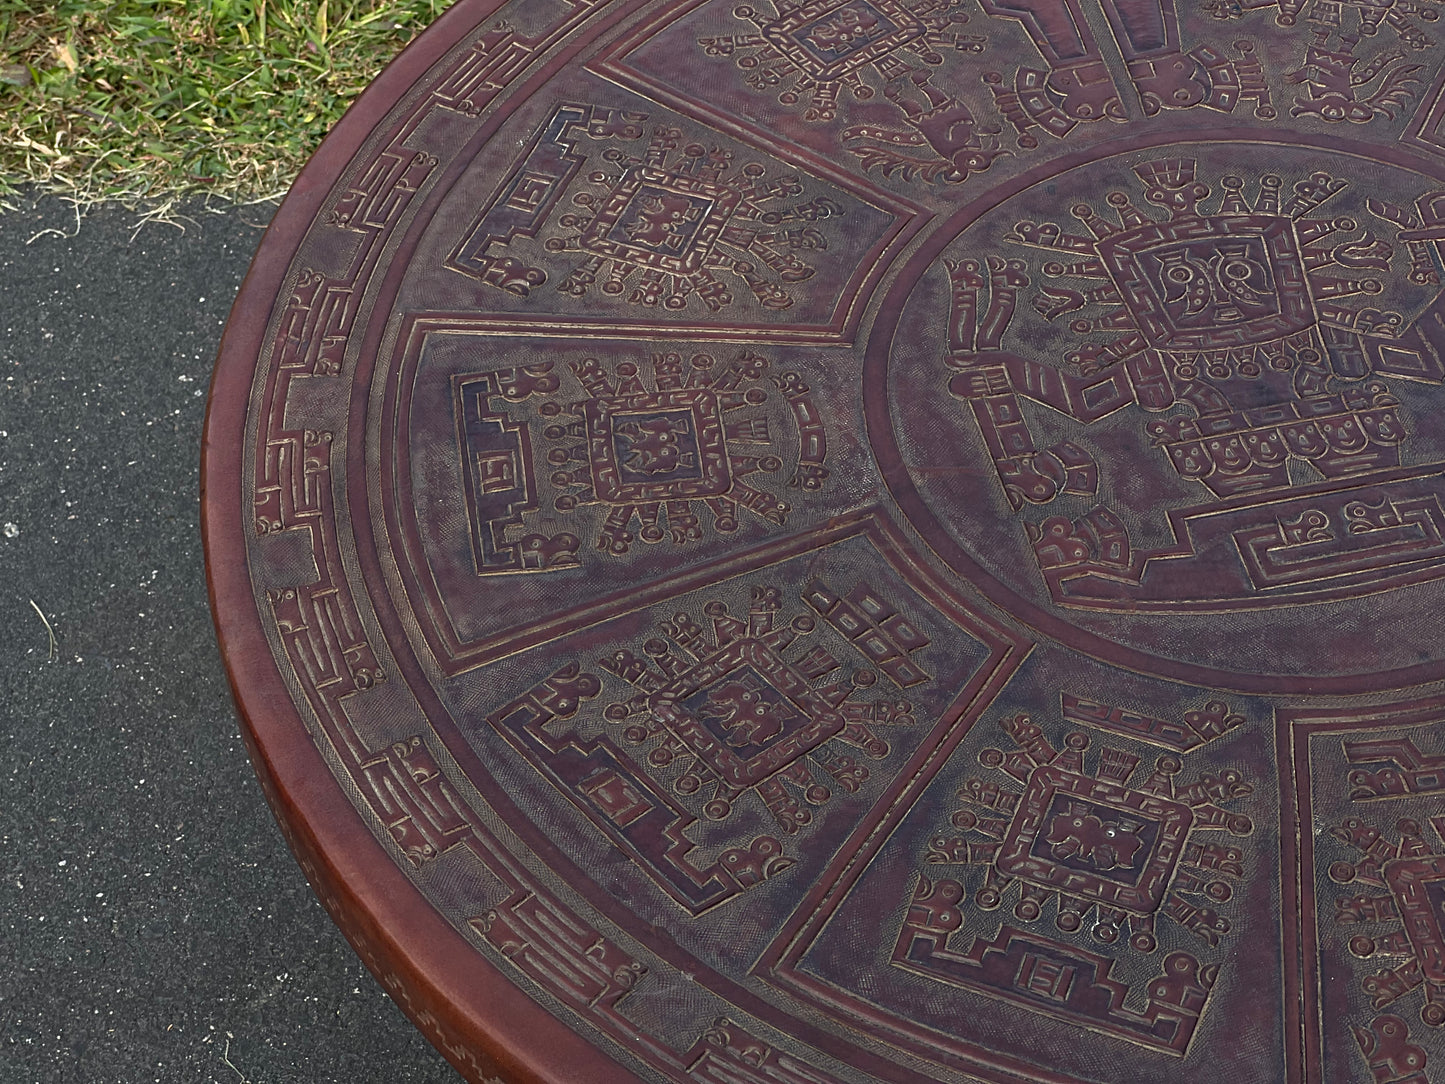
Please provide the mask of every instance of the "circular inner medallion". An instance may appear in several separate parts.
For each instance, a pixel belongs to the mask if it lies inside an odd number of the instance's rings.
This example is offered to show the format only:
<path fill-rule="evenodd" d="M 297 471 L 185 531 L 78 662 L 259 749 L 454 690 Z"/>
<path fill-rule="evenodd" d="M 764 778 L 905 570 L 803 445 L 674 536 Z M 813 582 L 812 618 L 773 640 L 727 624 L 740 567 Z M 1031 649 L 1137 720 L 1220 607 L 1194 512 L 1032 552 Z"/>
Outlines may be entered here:
<path fill-rule="evenodd" d="M 1160 674 L 1209 667 L 1223 684 L 1263 674 L 1301 684 L 1344 681 L 1362 688 L 1440 669 L 1438 638 L 1429 619 L 1445 591 L 1445 432 L 1433 424 L 1444 378 L 1440 241 L 1445 203 L 1438 181 L 1369 156 L 1241 141 L 1158 145 L 1020 179 L 986 206 L 965 208 L 921 251 L 886 305 L 869 350 L 870 429 L 886 478 L 909 518 L 944 558 L 1017 615 L 1099 656 Z M 1304 623 L 1314 635 L 1281 637 L 1279 629 Z"/>

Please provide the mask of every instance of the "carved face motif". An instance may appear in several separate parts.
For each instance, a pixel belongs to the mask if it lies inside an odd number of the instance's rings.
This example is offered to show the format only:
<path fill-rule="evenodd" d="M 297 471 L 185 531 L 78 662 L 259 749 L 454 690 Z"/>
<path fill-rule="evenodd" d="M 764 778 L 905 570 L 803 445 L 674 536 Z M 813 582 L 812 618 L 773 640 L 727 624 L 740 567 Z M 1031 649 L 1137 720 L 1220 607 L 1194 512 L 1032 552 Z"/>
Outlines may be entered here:
<path fill-rule="evenodd" d="M 1148 831 L 1149 823 L 1121 815 L 1114 811 L 1084 803 L 1070 802 L 1065 808 L 1053 814 L 1043 841 L 1054 858 L 1067 863 L 1073 861 L 1103 873 L 1110 873 L 1116 870 L 1132 872 L 1143 848 L 1147 856 L 1144 833 Z"/>
<path fill-rule="evenodd" d="M 925 26 L 908 10 L 895 0 L 823 0 L 802 5 L 763 27 L 763 37 L 802 71 L 819 80 L 838 79 L 893 52 L 924 34 Z"/>
<path fill-rule="evenodd" d="M 1034 771 L 1003 842 L 998 863 L 999 871 L 1048 887 L 1067 887 L 1068 892 L 1143 914 L 1155 911 L 1160 906 L 1194 818 L 1188 807 L 1173 800 L 1045 765 Z"/>
<path fill-rule="evenodd" d="M 685 473 L 695 476 L 699 468 L 698 455 L 689 412 L 673 412 L 654 415 L 638 415 L 614 424 L 612 433 L 624 474 L 640 478 L 671 476 L 675 477 Z"/>
<path fill-rule="evenodd" d="M 600 397 L 586 404 L 592 478 L 599 498 L 614 504 L 638 500 L 668 500 L 712 496 L 728 491 L 732 479 L 717 396 L 706 390 L 676 391 Z"/>
<path fill-rule="evenodd" d="M 858 3 L 838 10 L 829 17 L 814 24 L 799 36 L 820 53 L 841 56 L 894 29 L 879 13 L 866 3 Z"/>
<path fill-rule="evenodd" d="M 785 726 L 800 719 L 800 713 L 754 672 L 746 670 L 705 691 L 706 697 L 697 708 L 697 717 L 712 729 L 721 729 L 728 744 L 739 749 L 755 746 L 765 746 L 783 733 Z"/>
<path fill-rule="evenodd" d="M 1288 218 L 1273 215 L 1233 214 L 1152 223 L 1106 238 L 1098 244 L 1099 256 L 1118 284 L 1127 309 L 1149 344 L 1164 349 L 1199 348 L 1219 341 L 1235 346 L 1278 339 L 1309 329 L 1316 319 L 1293 226 Z"/>
<path fill-rule="evenodd" d="M 661 688 L 651 699 L 651 711 L 692 751 L 733 786 L 750 786 L 788 766 L 842 730 L 845 719 L 818 696 L 800 674 L 762 641 L 743 639 L 720 650 Z"/>
<path fill-rule="evenodd" d="M 642 166 L 629 170 L 607 196 L 596 216 L 577 242 L 585 251 L 661 271 L 688 275 L 700 269 L 740 199 L 738 192 L 693 176 Z"/>

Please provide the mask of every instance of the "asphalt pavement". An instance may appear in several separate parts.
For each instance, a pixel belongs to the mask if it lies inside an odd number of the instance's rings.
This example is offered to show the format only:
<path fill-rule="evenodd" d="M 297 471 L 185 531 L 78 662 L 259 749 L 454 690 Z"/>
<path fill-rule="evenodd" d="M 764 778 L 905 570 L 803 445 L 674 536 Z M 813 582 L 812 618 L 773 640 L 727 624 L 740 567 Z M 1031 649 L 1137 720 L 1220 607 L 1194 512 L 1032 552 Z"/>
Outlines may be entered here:
<path fill-rule="evenodd" d="M 0 214 L 0 1084 L 284 1084 L 443 1084 L 460 1080 L 372 979 L 317 903 L 279 834 L 251 771 L 217 651 L 207 603 L 197 510 L 198 458 L 207 384 L 224 321 L 273 207 L 187 208 L 181 226 L 146 224 L 124 209 L 92 209 L 79 224 L 70 204 L 48 197 Z"/>

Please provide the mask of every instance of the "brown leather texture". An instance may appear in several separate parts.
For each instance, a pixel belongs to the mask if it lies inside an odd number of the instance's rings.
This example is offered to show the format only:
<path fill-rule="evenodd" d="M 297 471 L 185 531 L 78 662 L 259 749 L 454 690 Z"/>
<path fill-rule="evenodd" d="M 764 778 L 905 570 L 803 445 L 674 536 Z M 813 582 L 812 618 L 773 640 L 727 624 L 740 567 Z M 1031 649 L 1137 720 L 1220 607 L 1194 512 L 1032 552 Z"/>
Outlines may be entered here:
<path fill-rule="evenodd" d="M 640 1081 L 682 1084 L 1274 1084 L 1424 1084 L 1445 1079 L 1445 396 L 1445 32 L 1437 0 L 755 0 L 462 0 L 379 77 L 314 157 L 268 231 L 229 323 L 212 387 L 203 472 L 206 551 L 218 631 L 263 788 L 321 900 L 404 1009 L 473 1084 Z"/>

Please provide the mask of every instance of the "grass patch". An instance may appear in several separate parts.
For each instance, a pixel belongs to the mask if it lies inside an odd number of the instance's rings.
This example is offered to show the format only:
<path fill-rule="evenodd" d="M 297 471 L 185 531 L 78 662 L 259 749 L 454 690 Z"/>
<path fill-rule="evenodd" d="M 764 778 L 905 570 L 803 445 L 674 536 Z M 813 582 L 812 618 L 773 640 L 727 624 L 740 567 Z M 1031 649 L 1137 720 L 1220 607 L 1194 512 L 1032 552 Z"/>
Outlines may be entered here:
<path fill-rule="evenodd" d="M 449 5 L 450 0 L 0 0 L 0 199 L 29 184 L 88 204 L 104 200 L 151 204 L 203 192 L 242 202 L 279 196 L 345 108 L 395 54 Z"/>

